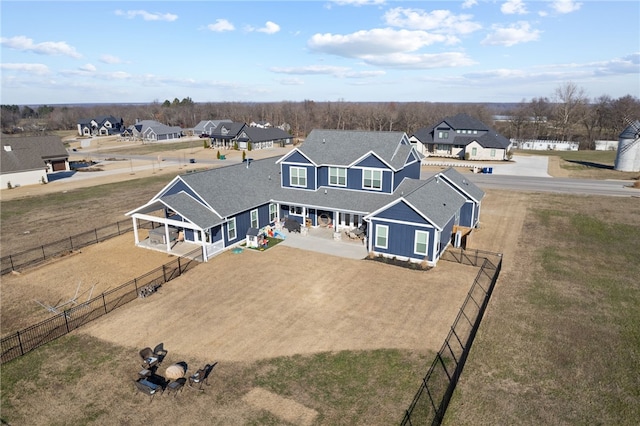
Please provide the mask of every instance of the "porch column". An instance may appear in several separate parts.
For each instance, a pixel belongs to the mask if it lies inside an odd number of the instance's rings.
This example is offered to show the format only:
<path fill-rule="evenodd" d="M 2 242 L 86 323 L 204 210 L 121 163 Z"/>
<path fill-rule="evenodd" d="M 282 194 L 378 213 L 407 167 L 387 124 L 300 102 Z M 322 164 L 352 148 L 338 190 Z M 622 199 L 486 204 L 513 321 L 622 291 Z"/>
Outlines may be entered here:
<path fill-rule="evenodd" d="M 334 219 L 333 224 L 334 222 L 334 232 L 339 232 L 339 221 L 340 215 L 339 211 L 334 211 L 333 213 Z"/>
<path fill-rule="evenodd" d="M 203 245 L 202 248 L 202 252 L 203 260 L 204 262 L 208 262 L 208 258 L 206 245 Z"/>
<path fill-rule="evenodd" d="M 134 235 L 135 245 L 138 245 L 139 243 L 138 223 L 137 219 L 134 215 L 132 218 L 133 223 L 133 227 Z"/>
<path fill-rule="evenodd" d="M 167 252 L 170 252 L 171 248 L 171 243 L 169 239 L 169 235 L 168 224 L 165 223 L 164 226 L 165 236 L 166 248 Z"/>

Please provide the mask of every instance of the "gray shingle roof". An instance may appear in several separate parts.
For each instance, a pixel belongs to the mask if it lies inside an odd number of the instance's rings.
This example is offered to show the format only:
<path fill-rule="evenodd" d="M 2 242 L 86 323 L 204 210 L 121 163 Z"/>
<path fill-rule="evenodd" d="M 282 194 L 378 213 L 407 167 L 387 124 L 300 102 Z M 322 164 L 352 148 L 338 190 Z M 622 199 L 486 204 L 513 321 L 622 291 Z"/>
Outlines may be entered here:
<path fill-rule="evenodd" d="M 401 168 L 405 163 L 411 149 L 411 145 L 399 145 L 406 136 L 404 132 L 345 131 L 335 130 L 313 130 L 308 136 L 299 149 L 303 154 L 317 165 L 325 165 L 346 166 L 350 165 L 370 152 L 374 152 L 384 161 L 396 170 Z"/>
<path fill-rule="evenodd" d="M 160 198 L 163 203 L 183 217 L 188 218 L 188 220 L 203 229 L 211 228 L 222 223 L 223 219 L 214 212 L 189 195 L 183 192 L 175 194 L 167 195 Z"/>
<path fill-rule="evenodd" d="M 439 177 L 435 176 L 425 181 L 407 180 L 407 189 L 414 185 L 418 187 L 409 191 L 403 191 L 406 193 L 402 197 L 415 208 L 424 215 L 437 227 L 441 230 L 465 203 L 465 198 L 453 190 L 445 183 L 440 181 Z M 398 188 L 402 192 L 404 189 Z"/>
<path fill-rule="evenodd" d="M 451 167 L 444 171 L 440 173 L 446 179 L 456 186 L 461 190 L 467 194 L 474 200 L 478 202 L 483 198 L 485 194 L 483 190 L 478 187 L 478 186 L 471 182 L 455 169 Z"/>
<path fill-rule="evenodd" d="M 250 141 L 255 142 L 275 141 L 287 139 L 292 138 L 289 134 L 283 130 L 278 128 L 264 128 L 247 126 L 244 130 L 249 138 Z"/>
<path fill-rule="evenodd" d="M 2 174 L 41 169 L 45 169 L 45 160 L 62 159 L 68 158 L 68 154 L 59 136 L 47 135 L 49 136 L 19 137 L 5 137 L 0 139 L 1 150 L 0 170 Z M 5 146 L 11 146 L 11 151 L 5 151 Z"/>

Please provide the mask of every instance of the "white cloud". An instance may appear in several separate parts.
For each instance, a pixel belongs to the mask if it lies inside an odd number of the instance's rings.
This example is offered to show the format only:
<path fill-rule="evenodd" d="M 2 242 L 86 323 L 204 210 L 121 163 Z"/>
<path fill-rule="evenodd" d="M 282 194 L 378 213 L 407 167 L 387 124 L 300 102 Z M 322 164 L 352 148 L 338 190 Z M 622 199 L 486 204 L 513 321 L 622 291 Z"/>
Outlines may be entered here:
<path fill-rule="evenodd" d="M 6 38 L 4 37 L 0 38 L 0 44 L 11 49 L 45 55 L 60 56 L 68 56 L 74 58 L 81 58 L 82 56 L 74 47 L 70 46 L 65 42 L 48 42 L 34 43 L 32 39 L 24 36 L 14 36 L 16 37 Z"/>
<path fill-rule="evenodd" d="M 467 9 L 477 5 L 477 0 L 465 0 L 462 4 L 462 6 L 460 6 L 464 9 Z"/>
<path fill-rule="evenodd" d="M 501 8 L 501 12 L 508 15 L 513 14 L 527 14 L 528 12 L 525 5 L 522 0 L 508 0 L 502 4 Z"/>
<path fill-rule="evenodd" d="M 481 25 L 472 21 L 472 15 L 464 14 L 460 15 L 456 15 L 447 10 L 435 10 L 431 12 L 427 12 L 419 9 L 401 8 L 395 8 L 387 11 L 384 15 L 384 19 L 387 24 L 392 26 L 416 30 L 432 31 L 443 34 L 468 34 L 481 29 Z"/>
<path fill-rule="evenodd" d="M 397 30 L 387 28 L 383 29 L 363 30 L 348 35 L 320 34 L 314 34 L 307 43 L 311 50 L 351 58 L 359 58 L 365 55 L 379 55 L 400 52 L 409 52 L 414 51 L 437 42 L 444 42 L 448 40 L 447 36 L 436 34 L 431 34 L 424 31 Z"/>
<path fill-rule="evenodd" d="M 141 17 L 145 21 L 163 21 L 172 22 L 178 19 L 178 15 L 167 13 L 154 12 L 150 12 L 143 10 L 127 10 L 129 11 L 116 10 L 115 13 L 118 16 L 123 16 L 129 19 L 133 19 L 137 17 Z"/>
<path fill-rule="evenodd" d="M 49 74 L 49 69 L 46 65 L 42 64 L 30 63 L 2 63 L 0 66 L 1 69 L 11 71 L 18 71 L 26 73 L 38 75 L 42 75 Z"/>
<path fill-rule="evenodd" d="M 280 26 L 270 21 L 265 22 L 265 26 L 256 30 L 258 32 L 260 32 L 268 34 L 274 34 L 280 31 Z"/>
<path fill-rule="evenodd" d="M 235 29 L 234 25 L 232 23 L 225 19 L 217 19 L 215 23 L 213 24 L 209 24 L 207 27 L 210 31 L 217 32 L 234 31 Z"/>
<path fill-rule="evenodd" d="M 480 43 L 484 45 L 500 45 L 508 47 L 521 43 L 535 41 L 539 39 L 541 32 L 538 30 L 532 29 L 529 23 L 524 21 L 521 21 L 506 27 L 497 24 L 492 26 L 492 32 Z"/>
<path fill-rule="evenodd" d="M 355 71 L 350 68 L 346 67 L 319 65 L 309 65 L 311 66 L 293 67 L 274 67 L 269 70 L 276 73 L 296 75 L 328 75 L 339 78 L 349 78 L 354 79 L 375 77 L 386 74 L 383 70 L 367 71 Z"/>
<path fill-rule="evenodd" d="M 424 54 L 416 54 L 396 53 L 388 55 L 372 56 L 364 56 L 360 59 L 371 65 L 393 68 L 408 69 L 425 69 L 448 68 L 467 66 L 473 65 L 476 63 L 464 54 L 459 52 L 444 52 L 446 53 Z"/>
<path fill-rule="evenodd" d="M 582 5 L 582 3 L 571 0 L 555 0 L 551 3 L 551 7 L 556 13 L 565 14 L 574 12 L 580 9 Z"/>
<path fill-rule="evenodd" d="M 79 66 L 79 70 L 90 73 L 93 73 L 97 71 L 97 68 L 93 65 L 88 63 L 80 67 Z"/>
<path fill-rule="evenodd" d="M 115 56 L 107 54 L 104 54 L 100 56 L 100 61 L 107 64 L 119 64 L 123 62 L 121 59 Z"/>

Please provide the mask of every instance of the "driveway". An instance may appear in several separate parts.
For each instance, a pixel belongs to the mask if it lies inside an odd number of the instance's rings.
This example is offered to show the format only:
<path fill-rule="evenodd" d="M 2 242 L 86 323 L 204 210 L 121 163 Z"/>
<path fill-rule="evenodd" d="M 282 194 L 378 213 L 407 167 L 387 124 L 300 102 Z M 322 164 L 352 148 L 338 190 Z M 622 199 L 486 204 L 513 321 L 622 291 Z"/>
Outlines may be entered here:
<path fill-rule="evenodd" d="M 548 173 L 548 163 L 549 158 L 545 156 L 522 156 L 514 155 L 511 162 L 506 162 L 503 164 L 498 164 L 493 166 L 493 174 L 502 175 L 526 176 L 533 177 L 552 177 Z"/>

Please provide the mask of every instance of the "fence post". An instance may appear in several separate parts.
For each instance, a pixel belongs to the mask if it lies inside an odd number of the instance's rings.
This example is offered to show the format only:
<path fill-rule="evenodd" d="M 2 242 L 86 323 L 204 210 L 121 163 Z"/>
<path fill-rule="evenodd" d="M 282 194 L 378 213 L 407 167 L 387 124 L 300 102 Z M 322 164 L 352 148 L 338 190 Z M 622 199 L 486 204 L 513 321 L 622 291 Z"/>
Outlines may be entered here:
<path fill-rule="evenodd" d="M 178 271 L 180 276 L 182 274 L 181 265 L 180 259 L 182 258 L 178 257 Z"/>
<path fill-rule="evenodd" d="M 67 310 L 63 311 L 67 333 L 71 332 L 69 330 L 69 328 L 67 314 Z"/>
<path fill-rule="evenodd" d="M 11 264 L 11 269 L 12 271 L 15 270 L 13 262 L 12 255 L 9 255 L 9 259 Z"/>
<path fill-rule="evenodd" d="M 21 341 L 20 332 L 18 331 L 16 332 L 19 344 L 21 356 L 24 355 L 24 351 L 23 346 Z"/>
<path fill-rule="evenodd" d="M 106 314 L 108 313 L 107 310 L 105 298 L 105 295 L 103 291 L 102 295 L 103 305 L 105 313 Z"/>
<path fill-rule="evenodd" d="M 69 239 L 70 243 L 70 250 L 73 251 L 73 245 L 72 238 L 70 235 Z"/>
<path fill-rule="evenodd" d="M 138 294 L 137 279 L 138 278 L 134 278 L 134 285 L 136 292 L 136 294 Z"/>
<path fill-rule="evenodd" d="M 94 228 L 95 240 L 97 244 L 98 241 L 98 237 L 97 228 Z"/>
<path fill-rule="evenodd" d="M 120 227 L 119 223 L 121 222 L 117 222 L 116 225 L 117 225 L 118 235 L 120 235 Z"/>
<path fill-rule="evenodd" d="M 164 283 L 168 282 L 167 281 L 167 278 L 166 273 L 165 266 L 163 263 L 162 267 Z"/>
<path fill-rule="evenodd" d="M 44 245 L 41 246 L 42 255 L 42 259 L 45 260 L 46 258 L 46 257 L 44 249 Z"/>

